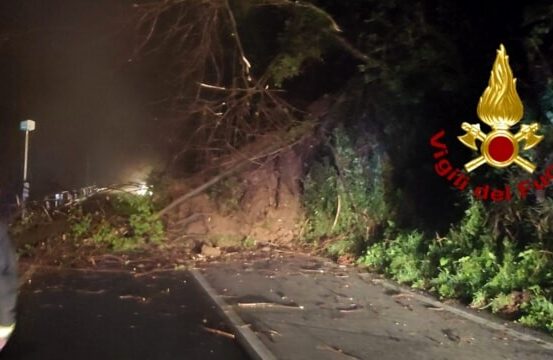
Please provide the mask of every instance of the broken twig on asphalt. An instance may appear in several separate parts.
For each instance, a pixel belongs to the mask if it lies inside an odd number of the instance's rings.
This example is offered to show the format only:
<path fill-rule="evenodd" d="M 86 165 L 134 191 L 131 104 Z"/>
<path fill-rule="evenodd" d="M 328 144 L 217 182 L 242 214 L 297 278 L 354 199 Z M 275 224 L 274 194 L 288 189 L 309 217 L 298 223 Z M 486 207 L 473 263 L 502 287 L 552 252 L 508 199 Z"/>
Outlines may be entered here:
<path fill-rule="evenodd" d="M 267 308 L 281 308 L 292 309 L 303 310 L 304 308 L 303 306 L 291 305 L 282 304 L 274 303 L 260 302 L 258 303 L 237 303 L 237 306 L 241 308 L 262 308 L 260 309 Z"/>
<path fill-rule="evenodd" d="M 235 339 L 235 335 L 231 333 L 216 329 L 204 326 L 203 325 L 203 329 L 208 332 L 211 333 L 229 338 L 231 339 Z"/>
<path fill-rule="evenodd" d="M 323 350 L 327 350 L 337 354 L 341 355 L 346 358 L 352 360 L 361 360 L 361 359 L 350 354 L 346 353 L 341 349 L 337 347 L 325 344 L 323 345 L 317 346 L 318 349 Z"/>

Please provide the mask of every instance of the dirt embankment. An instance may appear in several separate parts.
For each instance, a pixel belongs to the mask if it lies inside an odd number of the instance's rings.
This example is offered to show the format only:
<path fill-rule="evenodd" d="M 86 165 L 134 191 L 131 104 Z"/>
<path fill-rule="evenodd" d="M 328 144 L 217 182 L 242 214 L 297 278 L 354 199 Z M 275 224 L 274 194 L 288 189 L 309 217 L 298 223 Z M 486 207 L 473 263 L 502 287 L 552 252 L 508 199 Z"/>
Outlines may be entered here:
<path fill-rule="evenodd" d="M 249 161 L 262 153 L 259 149 L 269 148 L 276 140 L 272 135 L 266 137 L 221 162 L 227 164 L 226 168 L 231 169 L 246 161 L 247 165 L 243 169 L 222 178 L 197 195 L 187 199 L 167 213 L 168 235 L 169 241 L 182 243 L 194 250 L 209 254 L 218 252 L 214 248 L 227 248 L 269 246 L 291 246 L 293 241 L 299 237 L 304 223 L 301 202 L 302 180 L 305 172 L 304 165 L 314 145 L 314 140 L 305 137 L 289 146 L 284 145 L 268 155 Z M 200 174 L 185 181 L 174 181 L 169 187 L 169 192 L 172 198 L 177 198 L 193 191 L 215 177 L 204 174 Z"/>

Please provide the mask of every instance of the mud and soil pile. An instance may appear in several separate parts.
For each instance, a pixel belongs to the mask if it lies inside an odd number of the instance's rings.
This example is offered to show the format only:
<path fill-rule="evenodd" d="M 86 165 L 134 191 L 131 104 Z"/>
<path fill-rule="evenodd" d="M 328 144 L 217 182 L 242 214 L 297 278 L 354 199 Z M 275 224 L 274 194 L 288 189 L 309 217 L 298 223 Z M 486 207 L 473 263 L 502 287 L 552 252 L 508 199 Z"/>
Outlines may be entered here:
<path fill-rule="evenodd" d="M 292 246 L 293 242 L 301 235 L 304 219 L 301 202 L 302 180 L 305 174 L 304 164 L 313 144 L 312 139 L 304 138 L 293 145 L 280 147 L 268 156 L 256 156 L 264 153 L 259 149 L 274 148 L 275 138 L 271 136 L 266 136 L 222 161 L 229 170 L 246 161 L 246 165 L 243 169 L 221 179 L 197 195 L 183 202 L 167 215 L 167 225 L 168 241 L 181 243 L 196 252 L 201 252 L 208 256 L 217 253 L 217 248 L 251 248 L 259 246 Z M 168 189 L 171 197 L 176 198 L 188 193 L 213 178 L 213 175 L 203 173 L 184 181 L 173 181 Z"/>

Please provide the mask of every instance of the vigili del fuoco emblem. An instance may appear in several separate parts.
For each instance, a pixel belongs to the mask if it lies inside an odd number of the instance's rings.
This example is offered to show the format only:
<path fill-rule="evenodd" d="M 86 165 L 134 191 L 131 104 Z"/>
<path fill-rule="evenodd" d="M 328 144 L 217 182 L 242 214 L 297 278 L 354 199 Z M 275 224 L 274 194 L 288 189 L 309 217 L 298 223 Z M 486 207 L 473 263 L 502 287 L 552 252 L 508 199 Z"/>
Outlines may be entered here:
<path fill-rule="evenodd" d="M 492 131 L 486 134 L 480 128 L 480 124 L 471 124 L 464 122 L 461 127 L 467 134 L 457 137 L 464 145 L 474 150 L 478 150 L 476 140 L 480 141 L 480 156 L 465 164 L 465 168 L 469 173 L 485 163 L 496 168 L 504 168 L 514 163 L 532 174 L 537 166 L 519 154 L 521 146 L 524 151 L 534 148 L 544 137 L 537 134 L 539 123 L 523 124 L 515 135 L 508 130 L 520 121 L 523 116 L 523 105 L 516 91 L 516 81 L 513 77 L 512 71 L 509 65 L 505 47 L 500 45 L 491 74 L 488 86 L 480 98 L 477 110 L 478 117 L 486 124 L 491 127 Z"/>

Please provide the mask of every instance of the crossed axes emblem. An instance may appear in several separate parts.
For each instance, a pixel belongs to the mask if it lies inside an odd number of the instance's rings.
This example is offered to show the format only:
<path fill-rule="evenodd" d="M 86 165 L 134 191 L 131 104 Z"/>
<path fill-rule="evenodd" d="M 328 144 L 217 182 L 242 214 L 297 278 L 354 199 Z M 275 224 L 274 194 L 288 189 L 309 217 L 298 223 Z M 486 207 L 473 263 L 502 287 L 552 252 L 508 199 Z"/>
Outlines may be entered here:
<path fill-rule="evenodd" d="M 476 144 L 477 139 L 482 142 L 481 151 L 481 155 L 465 164 L 465 168 L 469 173 L 485 163 L 499 168 L 506 167 L 514 163 L 531 173 L 535 170 L 535 165 L 526 159 L 519 155 L 519 142 L 526 141 L 522 150 L 529 150 L 538 144 L 544 137 L 536 134 L 539 128 L 537 123 L 529 125 L 521 125 L 520 131 L 514 135 L 507 130 L 495 130 L 486 135 L 480 128 L 480 124 L 471 124 L 464 122 L 461 128 L 466 131 L 466 135 L 457 137 L 464 145 L 474 150 L 478 150 Z"/>

